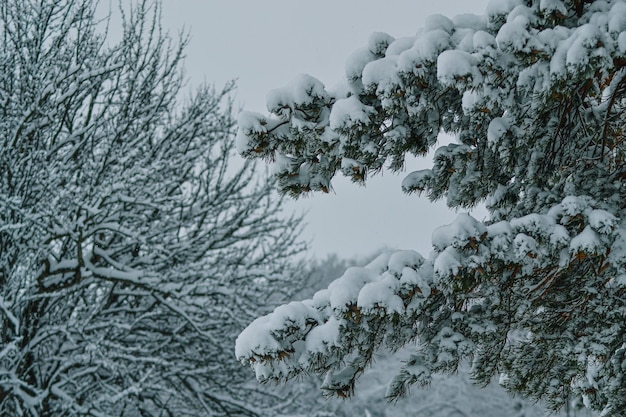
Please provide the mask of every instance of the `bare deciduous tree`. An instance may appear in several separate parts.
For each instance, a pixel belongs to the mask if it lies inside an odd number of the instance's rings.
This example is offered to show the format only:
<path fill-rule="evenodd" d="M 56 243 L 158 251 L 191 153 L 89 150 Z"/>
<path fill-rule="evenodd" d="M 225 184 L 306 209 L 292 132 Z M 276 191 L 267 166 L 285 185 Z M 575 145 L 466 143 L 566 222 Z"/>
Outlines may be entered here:
<path fill-rule="evenodd" d="M 0 414 L 31 416 L 135 416 L 262 415 L 267 394 L 246 385 L 247 379 L 232 356 L 231 347 L 238 330 L 275 294 L 292 267 L 291 257 L 304 248 L 298 242 L 299 219 L 279 217 L 281 204 L 253 164 L 237 167 L 231 163 L 233 124 L 228 97 L 232 84 L 218 92 L 205 85 L 182 104 L 180 99 L 183 82 L 181 67 L 186 38 L 174 42 L 161 30 L 158 4 L 142 2 L 123 13 L 121 42 L 108 46 L 105 23 L 96 19 L 94 2 L 86 0 L 4 0 L 0 2 L 0 352 Z"/>

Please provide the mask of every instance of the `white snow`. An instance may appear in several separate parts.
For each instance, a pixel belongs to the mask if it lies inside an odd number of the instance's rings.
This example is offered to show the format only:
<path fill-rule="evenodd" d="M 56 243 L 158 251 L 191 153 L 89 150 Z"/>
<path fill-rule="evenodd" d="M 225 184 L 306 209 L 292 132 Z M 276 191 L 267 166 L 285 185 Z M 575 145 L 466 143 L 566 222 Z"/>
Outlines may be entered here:
<path fill-rule="evenodd" d="M 373 54 L 378 55 L 384 55 L 388 47 L 395 39 L 390 35 L 386 33 L 382 32 L 374 32 L 369 36 L 368 43 L 368 48 Z"/>
<path fill-rule="evenodd" d="M 429 297 L 431 292 L 431 283 L 424 277 L 423 272 L 423 267 L 418 271 L 412 268 L 406 267 L 402 269 L 400 280 L 400 286 L 406 286 L 410 288 L 418 287 L 423 297 Z"/>
<path fill-rule="evenodd" d="M 370 115 L 375 112 L 372 107 L 362 104 L 356 96 L 350 96 L 348 98 L 337 100 L 333 106 L 329 118 L 330 128 L 334 130 L 351 127 L 358 124 L 368 124 Z"/>
<path fill-rule="evenodd" d="M 536 256 L 538 250 L 538 246 L 537 242 L 534 238 L 523 233 L 518 233 L 514 239 L 513 246 L 516 258 L 520 260 L 530 257 Z"/>
<path fill-rule="evenodd" d="M 366 47 L 358 49 L 351 54 L 346 61 L 345 66 L 345 72 L 346 76 L 349 81 L 353 81 L 361 78 L 362 72 L 364 68 L 369 62 L 374 61 L 377 57 Z"/>
<path fill-rule="evenodd" d="M 323 83 L 317 79 L 307 74 L 301 74 L 292 80 L 285 86 L 268 92 L 266 101 L 268 111 L 274 113 L 281 114 L 283 108 L 289 108 L 303 106 L 310 104 L 316 99 L 329 99 L 329 95 Z"/>
<path fill-rule="evenodd" d="M 552 233 L 556 223 L 555 219 L 553 217 L 536 213 L 533 213 L 519 218 L 513 219 L 510 222 L 511 226 L 517 231 L 526 233 L 531 235 L 548 236 Z"/>
<path fill-rule="evenodd" d="M 391 57 L 387 57 L 369 63 L 364 67 L 362 75 L 362 81 L 366 90 L 370 90 L 376 87 L 376 93 L 380 95 L 393 93 L 398 89 L 401 84 L 401 81 L 397 71 L 397 56 L 393 56 Z"/>
<path fill-rule="evenodd" d="M 327 351 L 329 347 L 337 345 L 339 339 L 340 327 L 339 329 L 340 323 L 336 318 L 331 316 L 325 323 L 312 329 L 307 335 L 305 341 L 306 351 L 316 353 L 316 352 L 323 353 Z"/>
<path fill-rule="evenodd" d="M 402 37 L 397 39 L 389 45 L 387 49 L 385 54 L 387 57 L 396 56 L 400 55 L 403 51 L 410 49 L 414 44 L 417 38 L 413 37 Z"/>
<path fill-rule="evenodd" d="M 527 16 L 519 15 L 513 20 L 504 24 L 500 29 L 496 37 L 497 45 L 504 51 L 522 51 L 526 50 L 526 46 L 528 41 L 531 37 L 527 29 L 529 22 Z"/>
<path fill-rule="evenodd" d="M 507 15 L 516 7 L 523 4 L 523 0 L 490 0 L 486 8 L 486 12 L 487 16 Z"/>
<path fill-rule="evenodd" d="M 402 182 L 401 187 L 404 192 L 410 192 L 416 190 L 421 190 L 425 189 L 432 177 L 432 171 L 429 169 L 425 169 L 412 172 L 405 177 Z"/>
<path fill-rule="evenodd" d="M 626 3 L 622 2 L 616 2 L 611 9 L 609 13 L 608 28 L 609 32 L 614 34 L 622 32 L 626 29 Z"/>
<path fill-rule="evenodd" d="M 457 216 L 453 223 L 438 228 L 433 231 L 432 238 L 432 243 L 434 248 L 439 251 L 443 251 L 446 247 L 451 246 L 455 248 L 464 248 L 471 240 L 480 241 L 487 232 L 486 226 L 467 213 L 462 213 Z"/>
<path fill-rule="evenodd" d="M 498 142 L 499 142 L 501 137 L 505 135 L 509 130 L 511 125 L 509 121 L 505 118 L 501 117 L 497 117 L 492 119 L 488 127 L 487 137 L 488 143 L 492 146 Z"/>
<path fill-rule="evenodd" d="M 448 50 L 443 52 L 438 56 L 437 63 L 437 77 L 440 82 L 445 85 L 455 85 L 459 79 L 468 78 L 477 83 L 480 79 L 480 73 L 476 67 L 477 63 L 476 59 L 469 53 L 461 50 Z"/>
<path fill-rule="evenodd" d="M 597 233 L 590 227 L 586 226 L 584 230 L 579 234 L 573 238 L 570 243 L 570 253 L 576 254 L 581 252 L 591 254 L 598 254 L 603 252 L 603 246 L 601 242 Z"/>
<path fill-rule="evenodd" d="M 398 62 L 398 69 L 402 72 L 409 73 L 417 71 L 419 73 L 424 62 L 435 62 L 440 53 L 449 47 L 450 43 L 450 35 L 443 30 L 438 29 L 423 33 L 417 38 L 412 48 L 406 50 L 399 55 Z"/>
<path fill-rule="evenodd" d="M 480 99 L 482 97 L 476 92 L 471 90 L 463 91 L 462 100 L 462 108 L 465 114 L 468 115 L 473 111 L 476 104 Z"/>
<path fill-rule="evenodd" d="M 358 295 L 357 305 L 361 309 L 365 311 L 377 308 L 382 308 L 388 314 L 394 312 L 402 314 L 404 308 L 403 301 L 396 293 L 399 286 L 399 282 L 391 273 L 384 273 L 379 280 L 367 283 L 363 286 Z"/>
<path fill-rule="evenodd" d="M 446 16 L 439 14 L 434 14 L 429 16 L 425 19 L 425 23 L 424 28 L 427 31 L 442 30 L 448 33 L 452 33 L 455 28 L 452 20 Z"/>
<path fill-rule="evenodd" d="M 434 263 L 434 274 L 435 278 L 443 278 L 451 276 L 456 276 L 459 272 L 462 267 L 460 253 L 453 247 L 449 246 L 438 255 Z"/>
<path fill-rule="evenodd" d="M 604 50 L 600 45 L 603 45 L 602 36 L 598 28 L 590 23 L 577 28 L 573 37 L 573 41 L 569 47 L 566 54 L 566 65 L 570 67 L 578 67 L 587 65 L 589 62 L 591 57 L 603 54 Z"/>
<path fill-rule="evenodd" d="M 626 31 L 624 32 L 622 32 L 619 34 L 617 43 L 620 53 L 625 54 L 626 54 Z"/>
<path fill-rule="evenodd" d="M 249 151 L 249 136 L 253 133 L 265 133 L 266 129 L 265 126 L 267 122 L 265 116 L 255 112 L 241 111 L 238 116 L 238 124 L 239 128 L 235 140 L 236 149 L 239 153 L 243 153 Z"/>
<path fill-rule="evenodd" d="M 483 30 L 479 30 L 474 33 L 473 38 L 473 42 L 474 48 L 479 50 L 481 49 L 485 49 L 489 47 L 495 48 L 497 46 L 497 42 L 494 36 Z"/>
<path fill-rule="evenodd" d="M 562 0 L 541 0 L 539 6 L 539 10 L 550 13 L 554 12 L 558 12 L 562 15 L 566 16 L 568 12 L 566 6 Z"/>
<path fill-rule="evenodd" d="M 555 247 L 561 247 L 569 244 L 570 240 L 569 234 L 567 230 L 564 226 L 560 225 L 555 225 L 553 230 L 550 236 L 550 244 Z"/>
<path fill-rule="evenodd" d="M 408 267 L 417 270 L 424 262 L 424 258 L 418 253 L 412 250 L 397 250 L 391 254 L 388 261 L 388 265 L 389 271 L 396 275 L 396 278 L 400 276 L 406 267 Z"/>
<path fill-rule="evenodd" d="M 617 236 L 612 245 L 610 253 L 608 258 L 612 265 L 618 268 L 619 271 L 623 273 L 626 272 L 626 229 L 621 228 L 616 232 Z"/>
<path fill-rule="evenodd" d="M 487 25 L 487 20 L 486 16 L 482 15 L 468 13 L 466 14 L 461 14 L 457 15 L 452 19 L 457 31 L 461 28 L 472 29 L 469 33 L 473 34 L 476 31 L 485 29 Z"/>
<path fill-rule="evenodd" d="M 345 311 L 349 305 L 357 304 L 359 293 L 362 287 L 367 283 L 376 281 L 379 276 L 377 272 L 365 268 L 357 267 L 352 267 L 347 269 L 341 277 L 331 283 L 328 288 L 330 293 L 329 297 L 330 305 L 335 311 Z"/>
<path fill-rule="evenodd" d="M 235 355 L 239 361 L 252 355 L 256 352 L 275 352 L 280 350 L 281 346 L 279 342 L 271 335 L 270 331 L 275 327 L 275 323 L 271 315 L 266 315 L 256 319 L 242 331 L 236 339 L 235 350 Z"/>
<path fill-rule="evenodd" d="M 559 206 L 563 211 L 563 213 L 569 216 L 574 216 L 583 212 L 587 207 L 587 203 L 584 198 L 576 196 L 566 196 L 563 200 Z"/>
<path fill-rule="evenodd" d="M 612 214 L 604 210 L 600 209 L 596 209 L 591 211 L 588 216 L 590 226 L 595 230 L 601 233 L 605 234 L 609 234 L 616 228 L 618 223 L 618 219 Z"/>

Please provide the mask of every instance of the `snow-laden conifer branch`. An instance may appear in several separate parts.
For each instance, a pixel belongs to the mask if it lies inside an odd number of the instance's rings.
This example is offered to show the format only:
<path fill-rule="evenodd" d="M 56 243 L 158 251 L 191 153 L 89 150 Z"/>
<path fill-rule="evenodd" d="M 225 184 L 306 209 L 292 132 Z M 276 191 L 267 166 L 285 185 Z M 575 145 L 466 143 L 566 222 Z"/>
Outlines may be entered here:
<path fill-rule="evenodd" d="M 626 5 L 623 1 L 525 0 L 521 1 L 493 0 L 483 15 L 431 16 L 415 36 L 396 39 L 378 32 L 347 60 L 345 86 L 332 92 L 312 77 L 304 76 L 272 96 L 269 116 L 243 112 L 239 118 L 238 149 L 248 158 L 264 158 L 272 163 L 281 191 L 292 194 L 329 190 L 338 171 L 359 183 L 383 168 L 400 171 L 407 154 L 424 155 L 434 149 L 433 168 L 409 173 L 401 185 L 405 192 L 422 192 L 432 199 L 445 198 L 451 208 L 466 208 L 485 202 L 490 213 L 488 221 L 478 222 L 465 215 L 433 236 L 434 253 L 420 266 L 408 267 L 407 273 L 427 283 L 427 292 L 415 284 L 403 291 L 403 273 L 387 260 L 361 270 L 350 270 L 330 288 L 308 301 L 280 307 L 276 312 L 251 324 L 239 338 L 238 357 L 252 364 L 260 380 L 283 380 L 306 371 L 327 374 L 326 388 L 347 396 L 375 350 L 417 344 L 416 352 L 393 382 L 388 395 L 393 398 L 405 392 L 409 384 L 427 384 L 432 373 L 454 371 L 463 357 L 471 362 L 474 379 L 483 384 L 499 372 L 503 384 L 514 393 L 547 400 L 554 409 L 572 400 L 610 415 L 619 415 L 626 407 L 624 356 L 624 227 L 626 193 L 623 186 L 625 153 L 623 129 L 626 99 L 622 81 L 626 52 Z M 439 134 L 454 135 L 454 143 L 436 147 Z M 372 301 L 369 295 L 387 296 Z"/>

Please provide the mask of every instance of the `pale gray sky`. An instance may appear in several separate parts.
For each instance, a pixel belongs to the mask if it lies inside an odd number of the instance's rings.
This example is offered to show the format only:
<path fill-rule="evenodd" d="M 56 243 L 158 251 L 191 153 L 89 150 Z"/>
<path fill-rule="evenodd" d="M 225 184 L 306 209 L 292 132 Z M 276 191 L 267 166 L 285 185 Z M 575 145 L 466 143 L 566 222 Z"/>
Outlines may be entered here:
<path fill-rule="evenodd" d="M 369 35 L 376 31 L 386 32 L 396 37 L 413 35 L 423 24 L 426 17 L 436 13 L 452 16 L 463 13 L 483 13 L 488 0 L 442 0 L 438 1 L 406 0 L 328 0 L 304 1 L 288 0 L 242 1 L 163 0 L 163 17 L 165 25 L 173 34 L 184 26 L 191 34 L 191 42 L 187 50 L 186 70 L 192 86 L 207 81 L 219 86 L 236 77 L 238 86 L 237 101 L 244 109 L 266 113 L 265 98 L 268 91 L 282 86 L 300 73 L 309 73 L 331 87 L 343 77 L 345 60 L 352 51 L 366 44 Z M 402 195 L 400 186 L 403 176 L 386 172 L 381 176 L 372 177 L 364 188 L 338 177 L 332 182 L 336 193 L 318 194 L 290 203 L 287 209 L 299 211 L 308 210 L 306 238 L 312 239 L 312 249 L 317 256 L 335 252 L 343 256 L 363 255 L 385 246 L 394 248 L 415 249 L 425 255 L 429 252 L 431 231 L 439 225 L 451 222 L 455 214 L 447 209 L 444 203 L 431 203 L 424 197 Z M 407 172 L 429 166 L 430 160 L 411 162 Z"/>

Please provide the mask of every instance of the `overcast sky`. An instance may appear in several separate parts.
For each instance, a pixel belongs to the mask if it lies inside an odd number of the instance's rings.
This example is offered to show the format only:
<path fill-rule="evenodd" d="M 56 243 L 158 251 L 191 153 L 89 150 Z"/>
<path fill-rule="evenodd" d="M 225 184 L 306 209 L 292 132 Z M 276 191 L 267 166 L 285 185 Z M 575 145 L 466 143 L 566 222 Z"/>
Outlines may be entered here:
<path fill-rule="evenodd" d="M 239 1 L 163 0 L 163 17 L 165 26 L 173 33 L 185 27 L 192 37 L 187 51 L 186 70 L 192 86 L 207 81 L 220 86 L 230 79 L 237 79 L 237 104 L 247 110 L 266 113 L 265 98 L 268 91 L 282 86 L 300 73 L 307 73 L 319 79 L 328 86 L 333 86 L 344 77 L 344 62 L 351 52 L 365 44 L 371 32 L 382 31 L 397 37 L 413 35 L 422 26 L 426 17 L 437 13 L 452 16 L 463 13 L 483 13 L 488 0 L 442 0 L 438 1 L 406 0 L 331 0 L 301 1 L 291 0 Z M 400 186 L 403 176 L 385 172 L 382 176 L 372 177 L 364 188 L 338 177 L 333 182 L 334 194 L 318 194 L 290 203 L 287 209 L 299 211 L 308 210 L 306 238 L 311 239 L 313 252 L 320 256 L 334 252 L 344 256 L 368 254 L 383 246 L 394 248 L 415 249 L 426 255 L 430 249 L 430 235 L 436 226 L 451 222 L 455 214 L 447 209 L 444 203 L 431 203 L 424 197 L 402 195 Z M 407 172 L 429 166 L 429 160 L 411 162 Z"/>

